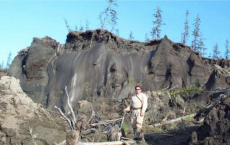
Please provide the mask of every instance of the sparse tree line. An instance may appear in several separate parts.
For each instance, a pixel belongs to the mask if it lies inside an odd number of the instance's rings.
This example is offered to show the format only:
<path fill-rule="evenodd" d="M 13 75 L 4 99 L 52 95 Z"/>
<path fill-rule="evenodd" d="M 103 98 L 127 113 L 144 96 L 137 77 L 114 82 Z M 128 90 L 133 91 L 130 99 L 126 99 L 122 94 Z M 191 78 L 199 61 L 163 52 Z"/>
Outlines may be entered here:
<path fill-rule="evenodd" d="M 200 27 L 201 21 L 199 15 L 200 14 L 198 14 L 193 25 L 194 25 L 194 29 L 192 32 L 193 38 L 192 42 L 191 47 L 194 51 L 200 53 L 203 57 L 204 55 L 205 57 L 207 48 L 205 47 L 204 40 L 202 33 L 201 31 L 200 33 Z M 166 25 L 163 22 L 161 13 L 162 11 L 158 6 L 156 9 L 156 13 L 155 15 L 154 13 L 155 21 L 153 21 L 153 27 L 151 33 L 153 39 L 157 39 L 160 38 L 161 26 Z M 230 55 L 229 48 L 229 43 L 227 38 L 225 46 L 225 56 L 221 56 L 220 53 L 219 49 L 218 44 L 215 44 L 212 51 L 213 52 L 212 57 L 210 53 L 209 57 L 217 60 L 222 58 L 229 59 L 229 53 Z M 189 12 L 187 9 L 185 23 L 184 27 L 184 31 L 182 34 L 182 43 L 186 45 L 187 43 L 188 38 L 189 34 L 189 24 L 188 20 Z M 149 41 L 148 34 L 146 33 L 145 37 L 145 41 Z"/>
<path fill-rule="evenodd" d="M 118 0 L 106 0 L 107 2 L 107 6 L 104 11 L 103 11 L 99 14 L 100 26 L 101 29 L 106 29 L 106 28 L 109 23 L 111 29 L 110 30 L 112 33 L 114 30 L 116 35 L 119 36 L 119 30 L 120 29 L 116 28 L 117 22 L 117 12 L 115 8 L 119 6 L 117 5 L 116 1 Z M 201 21 L 199 14 L 198 14 L 193 24 L 194 28 L 194 29 L 191 34 L 193 35 L 193 37 L 190 48 L 191 47 L 195 52 L 197 52 L 203 56 L 207 55 L 206 51 L 207 49 L 205 46 L 204 41 L 205 39 L 200 29 Z M 161 38 L 160 35 L 162 30 L 161 29 L 162 26 L 165 25 L 162 18 L 162 10 L 158 7 L 156 7 L 155 12 L 153 15 L 154 16 L 154 20 L 152 21 L 153 25 L 153 26 L 150 32 L 150 36 L 154 39 L 157 40 Z M 219 49 L 218 44 L 213 45 L 212 56 L 210 53 L 208 57 L 215 59 L 223 59 L 221 58 L 229 59 L 229 53 L 230 55 L 229 48 L 229 43 L 227 38 L 225 46 L 225 52 L 224 56 L 221 56 L 220 53 Z M 188 10 L 187 9 L 186 14 L 184 26 L 184 31 L 181 36 L 181 41 L 184 45 L 188 45 L 189 29 L 189 23 L 188 18 L 190 14 Z M 82 32 L 89 29 L 89 22 L 87 19 L 84 28 L 81 24 L 79 28 L 75 25 L 75 31 L 79 31 Z M 129 35 L 129 40 L 134 40 L 134 35 L 132 30 Z M 72 30 L 68 24 L 67 19 L 63 19 L 65 20 L 66 27 L 68 31 Z M 150 40 L 151 40 L 146 32 L 145 36 L 145 40 L 146 42 Z"/>
<path fill-rule="evenodd" d="M 10 52 L 8 55 L 8 57 L 6 63 L 6 65 L 4 61 L 3 60 L 0 64 L 0 69 L 9 69 L 10 66 L 12 61 L 11 57 L 12 53 Z"/>
<path fill-rule="evenodd" d="M 200 14 L 198 14 L 195 20 L 195 23 L 193 24 L 195 28 L 194 29 L 192 32 L 192 34 L 194 37 L 192 41 L 191 47 L 194 51 L 199 53 L 203 56 L 206 55 L 206 51 L 207 49 L 204 44 L 204 39 L 202 33 L 201 31 L 200 33 L 200 27 L 201 21 L 199 15 Z M 225 56 L 221 57 L 218 45 L 219 44 L 215 44 L 212 51 L 213 52 L 212 56 L 210 53 L 209 57 L 217 60 L 222 58 L 229 59 L 229 43 L 227 38 L 225 46 Z M 184 33 L 182 35 L 182 43 L 186 44 L 188 38 L 189 32 L 188 19 L 189 11 L 186 12 L 185 28 Z"/>

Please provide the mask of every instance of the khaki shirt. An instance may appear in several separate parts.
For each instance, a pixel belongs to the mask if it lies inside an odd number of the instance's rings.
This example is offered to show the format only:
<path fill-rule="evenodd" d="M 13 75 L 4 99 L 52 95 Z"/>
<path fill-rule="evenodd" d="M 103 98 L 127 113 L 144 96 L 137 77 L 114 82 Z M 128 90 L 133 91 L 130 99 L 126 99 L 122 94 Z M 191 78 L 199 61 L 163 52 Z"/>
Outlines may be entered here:
<path fill-rule="evenodd" d="M 130 104 L 125 110 L 130 111 L 132 107 L 133 108 L 141 108 L 141 113 L 145 113 L 145 112 L 147 108 L 147 96 L 145 94 L 141 93 L 138 95 L 138 96 L 140 99 L 140 100 L 137 98 L 137 95 L 132 96 L 132 98 Z"/>

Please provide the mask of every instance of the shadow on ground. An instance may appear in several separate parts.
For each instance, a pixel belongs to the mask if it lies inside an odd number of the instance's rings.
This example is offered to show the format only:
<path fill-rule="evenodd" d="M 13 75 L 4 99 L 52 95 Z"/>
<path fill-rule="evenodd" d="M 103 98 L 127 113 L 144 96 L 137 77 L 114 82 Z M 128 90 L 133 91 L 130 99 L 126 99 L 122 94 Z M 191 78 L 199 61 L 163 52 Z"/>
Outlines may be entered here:
<path fill-rule="evenodd" d="M 145 137 L 144 135 L 147 144 L 152 145 L 178 145 L 189 144 L 185 142 L 192 136 L 190 135 L 200 127 L 198 126 L 190 126 L 182 129 L 179 129 L 171 131 L 160 133 L 149 134 L 145 134 Z"/>

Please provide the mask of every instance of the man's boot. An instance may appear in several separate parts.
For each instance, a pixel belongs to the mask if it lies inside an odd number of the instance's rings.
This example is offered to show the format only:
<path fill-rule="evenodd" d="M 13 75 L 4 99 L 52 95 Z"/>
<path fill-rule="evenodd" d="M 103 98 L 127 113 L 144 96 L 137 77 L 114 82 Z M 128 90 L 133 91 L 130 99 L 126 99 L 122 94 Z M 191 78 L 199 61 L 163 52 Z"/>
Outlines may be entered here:
<path fill-rule="evenodd" d="M 141 129 L 140 128 L 136 128 L 134 132 L 134 140 L 140 140 L 141 139 L 140 134 L 141 136 Z"/>

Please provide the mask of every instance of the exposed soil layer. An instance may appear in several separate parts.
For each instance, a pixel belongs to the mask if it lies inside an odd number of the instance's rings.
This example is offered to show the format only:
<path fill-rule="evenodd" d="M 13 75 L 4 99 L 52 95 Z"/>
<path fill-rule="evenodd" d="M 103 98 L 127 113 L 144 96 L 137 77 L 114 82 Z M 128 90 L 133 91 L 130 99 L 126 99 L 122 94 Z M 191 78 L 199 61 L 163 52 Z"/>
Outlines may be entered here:
<path fill-rule="evenodd" d="M 143 91 L 153 91 L 172 88 L 181 89 L 187 86 L 205 87 L 209 91 L 219 87 L 225 88 L 229 86 L 229 76 L 227 77 L 218 72 L 217 69 L 228 68 L 230 63 L 224 60 L 217 61 L 210 59 L 202 58 L 199 54 L 192 51 L 189 47 L 179 43 L 175 43 L 168 39 L 166 35 L 162 40 L 152 40 L 144 43 L 136 41 L 125 40 L 107 31 L 98 29 L 94 31 L 78 32 L 71 31 L 67 36 L 66 44 L 62 45 L 51 38 L 47 37 L 43 38 L 34 38 L 32 44 L 27 48 L 22 50 L 15 58 L 9 70 L 8 75 L 20 79 L 20 83 L 24 92 L 36 102 L 41 104 L 48 109 L 54 110 L 55 104 L 66 112 L 69 112 L 66 99 L 66 95 L 63 88 L 67 85 L 70 96 L 71 103 L 75 108 L 78 101 L 90 97 L 97 96 L 111 98 L 127 98 L 133 90 L 133 85 L 138 84 L 143 85 Z M 215 64 L 220 67 L 216 69 L 213 65 Z"/>

